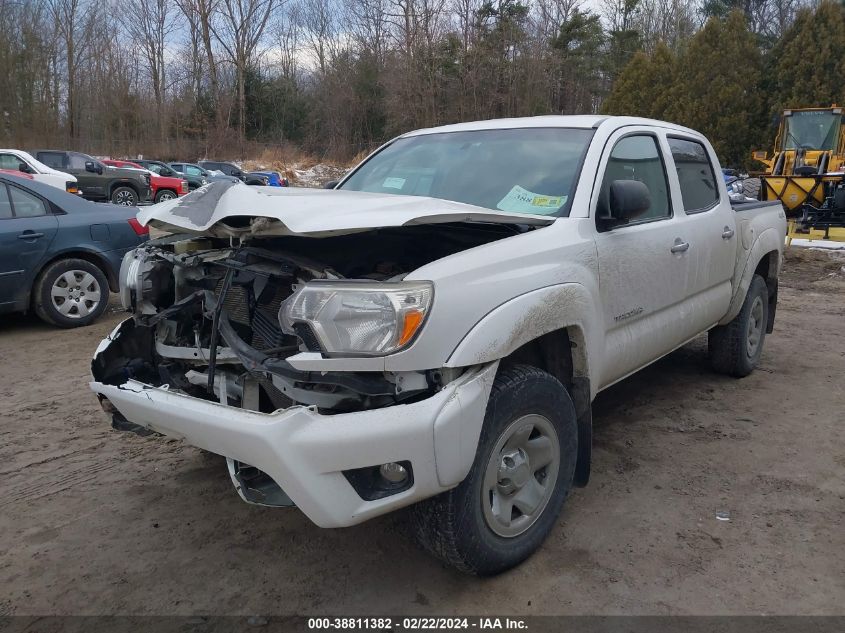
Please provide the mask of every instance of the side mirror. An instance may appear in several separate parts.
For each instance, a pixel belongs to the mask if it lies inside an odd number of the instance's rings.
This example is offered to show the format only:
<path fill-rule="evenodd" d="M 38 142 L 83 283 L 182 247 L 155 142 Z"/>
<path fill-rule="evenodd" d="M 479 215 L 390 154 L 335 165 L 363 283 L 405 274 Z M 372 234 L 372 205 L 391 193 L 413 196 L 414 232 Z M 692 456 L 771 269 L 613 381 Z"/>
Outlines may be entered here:
<path fill-rule="evenodd" d="M 324 183 L 323 188 L 326 189 L 335 189 L 339 183 L 339 181 L 338 180 L 335 180 Z"/>
<path fill-rule="evenodd" d="M 85 161 L 85 170 L 91 173 L 101 174 L 103 173 L 103 169 L 102 165 L 96 162 L 92 161 Z"/>
<path fill-rule="evenodd" d="M 18 167 L 18 171 L 29 174 L 29 173 L 33 173 L 33 171 L 27 163 L 21 162 Z"/>
<path fill-rule="evenodd" d="M 605 230 L 615 226 L 628 223 L 644 214 L 651 206 L 651 197 L 648 188 L 644 183 L 634 180 L 616 180 L 611 183 L 606 200 L 601 200 L 598 206 L 598 220 Z"/>

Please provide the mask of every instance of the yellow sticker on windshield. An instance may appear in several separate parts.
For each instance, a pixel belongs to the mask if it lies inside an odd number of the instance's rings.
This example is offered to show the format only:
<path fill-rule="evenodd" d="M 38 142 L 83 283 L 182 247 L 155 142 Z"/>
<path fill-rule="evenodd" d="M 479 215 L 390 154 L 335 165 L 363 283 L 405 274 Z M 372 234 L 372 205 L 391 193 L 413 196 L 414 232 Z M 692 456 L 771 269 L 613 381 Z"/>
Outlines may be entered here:
<path fill-rule="evenodd" d="M 548 214 L 556 211 L 566 203 L 567 196 L 553 196 L 538 194 L 527 190 L 519 185 L 515 185 L 501 201 L 497 205 L 497 209 L 510 212 L 542 214 Z"/>

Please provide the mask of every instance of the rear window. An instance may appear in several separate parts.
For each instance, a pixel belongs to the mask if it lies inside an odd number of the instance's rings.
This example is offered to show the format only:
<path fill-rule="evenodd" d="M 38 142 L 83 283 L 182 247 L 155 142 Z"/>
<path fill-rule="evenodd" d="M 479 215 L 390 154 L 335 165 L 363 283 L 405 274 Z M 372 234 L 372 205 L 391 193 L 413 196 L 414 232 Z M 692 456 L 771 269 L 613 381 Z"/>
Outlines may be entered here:
<path fill-rule="evenodd" d="M 43 200 L 31 193 L 14 186 L 8 187 L 15 218 L 27 218 L 47 215 L 48 211 L 47 207 Z"/>
<path fill-rule="evenodd" d="M 8 194 L 6 185 L 0 182 L 0 220 L 5 219 L 13 218 L 10 200 Z"/>
<path fill-rule="evenodd" d="M 695 141 L 670 137 L 668 141 L 678 176 L 684 208 L 687 213 L 701 212 L 713 207 L 719 201 L 719 192 L 714 172 L 705 147 L 700 143 Z"/>
<path fill-rule="evenodd" d="M 54 169 L 61 170 L 65 168 L 64 161 L 64 154 L 59 152 L 38 152 L 37 156 L 36 156 L 39 161 Z"/>

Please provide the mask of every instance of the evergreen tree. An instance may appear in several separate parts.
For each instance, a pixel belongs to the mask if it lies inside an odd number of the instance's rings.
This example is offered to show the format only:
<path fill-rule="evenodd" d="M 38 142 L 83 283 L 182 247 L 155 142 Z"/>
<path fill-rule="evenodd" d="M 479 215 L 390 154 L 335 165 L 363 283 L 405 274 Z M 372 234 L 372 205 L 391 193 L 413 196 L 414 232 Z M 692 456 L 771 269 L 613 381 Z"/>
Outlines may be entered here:
<path fill-rule="evenodd" d="M 756 38 L 748 29 L 742 12 L 734 11 L 724 21 L 713 17 L 692 39 L 688 47 L 680 56 L 678 77 L 671 94 L 666 118 L 695 129 L 708 137 L 725 166 L 742 166 L 750 162 L 748 152 L 758 139 L 760 129 L 764 123 L 763 99 L 758 84 L 762 69 L 762 61 Z"/>
<path fill-rule="evenodd" d="M 614 83 L 612 91 L 603 104 L 602 111 L 609 114 L 645 117 L 659 119 L 670 119 L 670 107 L 672 103 L 672 93 L 675 80 L 677 61 L 676 57 L 665 44 L 659 43 L 651 56 L 641 51 L 635 54 Z"/>
<path fill-rule="evenodd" d="M 809 107 L 827 107 L 834 103 L 845 105 L 845 4 L 826 0 L 819 5 L 815 11 L 807 9 L 799 13 L 795 22 L 772 52 L 767 66 L 766 85 L 770 114 L 776 115 L 786 108 Z"/>

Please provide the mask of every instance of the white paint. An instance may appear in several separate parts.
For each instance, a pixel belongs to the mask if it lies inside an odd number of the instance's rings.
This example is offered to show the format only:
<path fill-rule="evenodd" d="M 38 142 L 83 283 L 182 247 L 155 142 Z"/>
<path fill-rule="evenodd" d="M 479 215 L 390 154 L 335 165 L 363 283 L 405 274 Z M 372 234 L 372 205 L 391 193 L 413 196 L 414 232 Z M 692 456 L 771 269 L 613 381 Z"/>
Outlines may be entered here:
<path fill-rule="evenodd" d="M 21 150 L 13 149 L 0 149 L 0 154 L 10 154 L 18 158 L 19 162 L 27 164 L 33 172 L 29 174 L 36 181 L 58 188 L 65 192 L 67 182 L 77 182 L 77 178 L 70 174 L 52 168 L 36 159 L 29 153 Z"/>
<path fill-rule="evenodd" d="M 738 312 L 757 264 L 767 253 L 775 252 L 780 270 L 786 225 L 781 206 L 771 205 L 736 213 L 721 178 L 716 178 L 721 200 L 708 211 L 686 214 L 666 135 L 687 137 L 705 144 L 716 175 L 721 171 L 710 144 L 698 133 L 674 125 L 642 119 L 590 117 L 539 117 L 463 124 L 410 133 L 431 134 L 442 131 L 551 126 L 596 128 L 573 198 L 570 217 L 558 218 L 504 213 L 428 198 L 334 191 L 259 189 L 233 185 L 200 225 L 178 214 L 178 200 L 141 211 L 142 221 L 216 233 L 228 217 L 244 215 L 278 219 L 274 232 L 319 236 L 386 226 L 442 221 L 531 222 L 536 229 L 436 260 L 406 275 L 407 280 L 430 280 L 436 287 L 431 312 L 414 344 L 390 356 L 373 358 L 323 358 L 320 354 L 302 353 L 287 359 L 295 368 L 313 371 L 418 371 L 448 367 L 469 367 L 469 372 L 433 396 L 417 403 L 325 417 L 301 406 L 268 415 L 239 410 L 131 382 L 121 388 L 95 384 L 91 388 L 109 398 L 129 420 L 258 467 L 275 478 L 300 508 L 321 526 L 350 525 L 449 488 L 464 478 L 474 456 L 491 381 L 499 359 L 545 333 L 566 327 L 574 343 L 575 375 L 590 378 L 591 395 L 658 359 L 719 322 L 726 323 Z M 595 220 L 597 199 L 607 159 L 617 139 L 637 129 L 656 135 L 667 168 L 672 218 L 598 231 Z M 411 459 L 415 480 L 414 489 L 379 501 L 362 502 L 337 470 Z M 669 251 L 679 238 L 691 245 L 680 254 Z"/>

